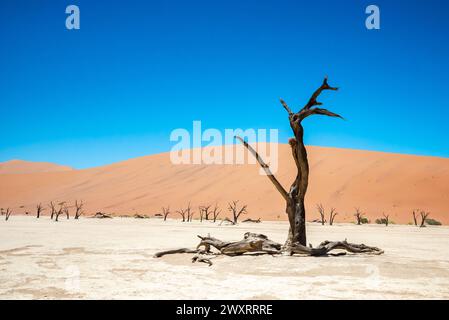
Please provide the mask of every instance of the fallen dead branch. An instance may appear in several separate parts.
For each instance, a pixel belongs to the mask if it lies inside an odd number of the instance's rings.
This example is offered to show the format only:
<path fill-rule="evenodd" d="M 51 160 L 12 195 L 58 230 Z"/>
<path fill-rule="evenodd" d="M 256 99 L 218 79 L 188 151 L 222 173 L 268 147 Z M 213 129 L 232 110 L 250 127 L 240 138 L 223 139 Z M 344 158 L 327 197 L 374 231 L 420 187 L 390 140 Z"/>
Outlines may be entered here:
<path fill-rule="evenodd" d="M 92 218 L 105 219 L 103 218 L 112 219 L 112 216 L 108 214 L 100 212 L 98 212 L 93 216 L 92 217 Z"/>
<path fill-rule="evenodd" d="M 226 217 L 223 219 L 222 220 L 219 225 L 221 226 L 224 222 L 225 223 L 231 225 L 235 225 L 235 222 Z"/>
<path fill-rule="evenodd" d="M 246 222 L 255 223 L 261 223 L 261 218 L 255 219 L 248 218 L 248 219 L 243 220 L 242 223 L 248 223 Z"/>
<path fill-rule="evenodd" d="M 217 256 L 215 255 L 237 256 L 247 254 L 258 254 L 280 255 L 286 253 L 290 255 L 313 256 L 344 255 L 347 253 L 356 254 L 379 255 L 385 252 L 377 247 L 372 247 L 361 244 L 355 244 L 345 241 L 325 241 L 315 248 L 310 245 L 308 247 L 297 243 L 292 246 L 286 251 L 283 249 L 281 244 L 271 240 L 266 235 L 247 232 L 244 236 L 243 240 L 231 242 L 224 241 L 214 238 L 209 235 L 204 237 L 198 235 L 200 242 L 195 249 L 184 248 L 164 251 L 156 253 L 153 257 L 159 258 L 165 255 L 185 253 L 195 254 L 191 261 L 205 262 L 212 266 L 212 262 L 206 257 L 210 255 Z M 212 248 L 216 249 L 219 252 L 212 252 Z"/>

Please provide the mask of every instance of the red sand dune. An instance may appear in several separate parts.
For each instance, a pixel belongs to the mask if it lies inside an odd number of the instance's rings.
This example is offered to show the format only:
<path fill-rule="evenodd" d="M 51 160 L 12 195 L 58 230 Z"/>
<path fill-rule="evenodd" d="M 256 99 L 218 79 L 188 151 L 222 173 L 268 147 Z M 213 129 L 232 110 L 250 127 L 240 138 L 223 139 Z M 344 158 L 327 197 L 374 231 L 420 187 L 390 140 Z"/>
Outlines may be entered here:
<path fill-rule="evenodd" d="M 9 174 L 28 173 L 45 172 L 64 171 L 73 170 L 71 167 L 59 165 L 51 163 L 45 162 L 33 162 L 21 160 L 11 160 L 6 162 L 0 163 L 0 174 Z"/>
<path fill-rule="evenodd" d="M 286 220 L 284 201 L 267 178 L 260 175 L 258 165 L 171 165 L 168 152 L 129 160 L 105 166 L 82 170 L 43 172 L 20 174 L 0 174 L 0 206 L 13 208 L 17 212 L 34 210 L 34 205 L 40 202 L 84 200 L 88 213 L 99 211 L 118 214 L 152 214 L 160 212 L 161 206 L 169 205 L 173 212 L 190 201 L 196 210 L 198 205 L 218 202 L 226 212 L 226 202 L 237 198 L 248 205 L 248 217 L 270 220 Z M 371 220 L 381 217 L 383 212 L 390 214 L 390 219 L 397 223 L 408 223 L 412 222 L 411 209 L 420 208 L 431 212 L 430 217 L 449 225 L 449 159 L 320 147 L 308 147 L 310 164 L 310 182 L 306 202 L 309 221 L 319 217 L 315 207 L 320 201 L 328 209 L 331 205 L 338 210 L 337 223 L 354 221 L 353 213 L 356 206 L 361 208 Z M 279 146 L 280 165 L 277 177 L 288 190 L 296 172 L 288 144 Z M 7 171 L 4 163 L 0 168 L 3 173 Z M 23 166 L 25 172 L 36 171 Z M 174 212 L 172 217 L 180 217 Z M 25 209 L 18 208 L 25 204 Z"/>

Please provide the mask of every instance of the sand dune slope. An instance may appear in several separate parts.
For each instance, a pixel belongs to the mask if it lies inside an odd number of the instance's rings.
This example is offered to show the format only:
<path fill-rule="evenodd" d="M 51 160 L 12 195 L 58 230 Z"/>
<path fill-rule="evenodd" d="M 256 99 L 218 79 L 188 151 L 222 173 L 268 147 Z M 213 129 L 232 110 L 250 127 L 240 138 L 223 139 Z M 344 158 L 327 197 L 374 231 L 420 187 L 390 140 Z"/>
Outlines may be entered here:
<path fill-rule="evenodd" d="M 21 160 L 11 160 L 9 161 L 0 163 L 0 174 L 21 174 L 28 173 L 45 172 L 62 171 L 66 171 L 73 170 L 71 167 L 59 165 L 57 164 L 45 162 L 33 162 Z"/>
<path fill-rule="evenodd" d="M 276 220 L 285 220 L 285 203 L 266 177 L 259 174 L 259 170 L 256 164 L 234 165 L 172 165 L 168 152 L 129 160 L 106 166 L 82 170 L 20 174 L 0 174 L 0 206 L 17 208 L 23 204 L 31 210 L 37 202 L 85 200 L 87 211 L 94 212 L 99 210 L 119 214 L 153 214 L 161 211 L 159 207 L 169 205 L 173 212 L 190 201 L 195 208 L 199 205 L 218 202 L 224 208 L 228 200 L 237 199 L 248 204 L 248 217 Z M 336 207 L 339 213 L 336 220 L 342 222 L 353 221 L 354 206 L 362 208 L 370 219 L 379 218 L 383 212 L 389 213 L 392 220 L 398 223 L 412 222 L 411 211 L 414 207 L 431 211 L 431 217 L 449 225 L 449 158 L 424 157 L 321 147 L 308 147 L 311 172 L 309 190 L 307 197 L 308 221 L 319 217 L 314 207 L 319 201 L 328 207 Z M 295 170 L 288 145 L 279 145 L 280 164 L 277 176 L 287 189 L 294 178 Z"/>

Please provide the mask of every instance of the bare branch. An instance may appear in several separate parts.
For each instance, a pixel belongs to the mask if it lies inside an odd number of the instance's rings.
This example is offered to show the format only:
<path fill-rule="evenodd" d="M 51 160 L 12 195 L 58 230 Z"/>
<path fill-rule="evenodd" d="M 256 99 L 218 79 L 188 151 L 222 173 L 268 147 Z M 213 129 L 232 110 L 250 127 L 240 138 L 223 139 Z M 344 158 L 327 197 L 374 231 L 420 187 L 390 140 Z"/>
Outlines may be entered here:
<path fill-rule="evenodd" d="M 324 225 L 326 221 L 325 218 L 325 210 L 322 204 L 320 203 L 321 204 L 317 204 L 317 209 L 320 215 L 321 219 L 321 224 Z"/>
<path fill-rule="evenodd" d="M 236 139 L 240 140 L 256 159 L 267 175 L 267 176 L 277 189 L 285 200 L 288 201 L 289 197 L 287 192 L 280 183 L 275 177 L 269 168 L 269 167 L 254 149 L 245 141 L 239 136 L 235 136 Z"/>
<path fill-rule="evenodd" d="M 233 223 L 237 225 L 238 219 L 241 216 L 239 215 L 246 214 L 247 212 L 247 205 L 243 205 L 239 210 L 238 205 L 238 200 L 231 201 L 233 202 L 228 203 L 228 210 L 232 213 L 233 217 Z"/>
<path fill-rule="evenodd" d="M 335 208 L 331 208 L 330 214 L 329 225 L 333 225 L 334 220 L 336 216 L 338 213 Z"/>
<path fill-rule="evenodd" d="M 167 218 L 170 213 L 170 207 L 168 206 L 166 207 L 162 207 L 162 213 L 164 220 L 165 222 Z"/>
<path fill-rule="evenodd" d="M 322 103 L 317 101 L 318 96 L 325 90 L 338 90 L 338 88 L 336 87 L 332 87 L 328 85 L 328 77 L 326 76 L 323 81 L 322 85 L 313 93 L 311 97 L 307 103 L 303 108 L 303 110 L 307 110 L 314 106 L 318 105 L 322 105 Z"/>
<path fill-rule="evenodd" d="M 287 104 L 284 100 L 280 98 L 280 101 L 283 106 L 285 109 L 289 114 L 289 116 L 293 115 L 293 113 Z"/>

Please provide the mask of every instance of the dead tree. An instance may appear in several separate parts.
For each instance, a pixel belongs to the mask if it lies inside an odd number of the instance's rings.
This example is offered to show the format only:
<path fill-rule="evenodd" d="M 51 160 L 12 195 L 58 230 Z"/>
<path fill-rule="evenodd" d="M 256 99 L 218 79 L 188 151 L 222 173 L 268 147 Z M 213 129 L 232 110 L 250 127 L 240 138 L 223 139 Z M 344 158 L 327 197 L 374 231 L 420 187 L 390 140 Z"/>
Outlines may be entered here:
<path fill-rule="evenodd" d="M 233 218 L 233 223 L 236 224 L 237 224 L 239 217 L 243 214 L 247 214 L 247 205 L 243 205 L 240 209 L 238 205 L 238 200 L 231 201 L 233 202 L 228 203 L 228 212 L 229 210 L 232 214 Z"/>
<path fill-rule="evenodd" d="M 326 221 L 325 218 L 325 210 L 322 204 L 317 204 L 317 209 L 321 217 L 321 224 L 324 225 Z"/>
<path fill-rule="evenodd" d="M 37 213 L 36 217 L 39 218 L 40 218 L 41 211 L 42 213 L 45 209 L 40 202 L 36 207 L 36 213 Z"/>
<path fill-rule="evenodd" d="M 166 221 L 168 216 L 170 213 L 170 208 L 169 206 L 167 207 L 162 207 L 162 210 L 163 220 Z"/>
<path fill-rule="evenodd" d="M 182 208 L 181 209 L 176 211 L 176 212 L 180 214 L 182 218 L 182 222 L 185 222 L 186 220 L 187 210 Z"/>
<path fill-rule="evenodd" d="M 384 213 L 383 212 L 384 221 L 386 226 L 390 225 L 389 224 L 389 215 L 387 215 Z"/>
<path fill-rule="evenodd" d="M 186 209 L 181 208 L 181 209 L 176 212 L 181 215 L 182 219 L 182 222 L 189 222 L 192 220 L 194 213 L 194 211 L 192 210 L 190 202 L 189 203 Z"/>
<path fill-rule="evenodd" d="M 68 220 L 69 218 L 69 211 L 67 205 L 66 207 L 66 202 L 61 202 L 57 205 L 59 205 L 59 207 L 56 213 L 55 217 L 55 221 L 57 222 L 61 214 L 65 213 L 67 217 Z"/>
<path fill-rule="evenodd" d="M 304 132 L 302 121 L 310 115 L 323 115 L 342 118 L 339 115 L 318 107 L 323 104 L 317 101 L 318 96 L 325 90 L 338 90 L 328 85 L 327 76 L 320 87 L 316 90 L 303 108 L 298 112 L 293 112 L 285 102 L 281 100 L 282 105 L 288 113 L 290 125 L 295 137 L 289 140 L 297 170 L 296 177 L 288 192 L 273 175 L 269 167 L 259 155 L 256 150 L 240 137 L 236 136 L 256 159 L 286 203 L 286 210 L 290 227 L 287 240 L 283 246 L 280 244 L 270 240 L 265 235 L 246 233 L 243 240 L 234 242 L 226 242 L 209 236 L 205 237 L 198 236 L 201 240 L 196 249 L 185 249 L 172 250 L 156 253 L 155 257 L 160 257 L 166 254 L 192 252 L 203 255 L 211 253 L 209 248 L 214 247 L 222 254 L 230 256 L 241 255 L 246 253 L 269 254 L 274 255 L 284 253 L 317 256 L 330 255 L 332 250 L 338 249 L 353 253 L 366 254 L 383 254 L 382 250 L 375 247 L 370 247 L 363 244 L 352 244 L 345 241 L 330 242 L 325 240 L 318 247 L 306 246 L 306 215 L 304 201 L 308 185 L 309 167 L 307 155 L 303 140 Z"/>
<path fill-rule="evenodd" d="M 255 157 L 269 178 L 286 202 L 286 211 L 290 226 L 289 236 L 285 244 L 287 248 L 295 244 L 307 245 L 306 240 L 306 214 L 304 201 L 308 186 L 309 168 L 307 153 L 303 140 L 304 132 L 302 121 L 308 117 L 314 115 L 322 115 L 342 118 L 340 115 L 318 107 L 323 104 L 316 100 L 324 90 L 339 90 L 335 87 L 330 87 L 326 76 L 322 84 L 312 95 L 306 104 L 297 112 L 293 112 L 284 100 L 280 100 L 282 105 L 288 113 L 290 125 L 295 137 L 289 140 L 297 171 L 296 177 L 288 191 L 282 186 L 272 173 L 269 167 L 253 148 L 240 137 L 237 137 L 244 145 Z"/>
<path fill-rule="evenodd" d="M 77 199 L 75 202 L 75 215 L 74 219 L 79 219 L 79 218 L 83 213 L 84 215 L 83 208 L 84 204 L 82 200 L 79 203 Z"/>
<path fill-rule="evenodd" d="M 189 204 L 186 210 L 187 216 L 187 222 L 191 222 L 193 220 L 193 216 L 195 212 L 192 209 L 190 203 Z"/>
<path fill-rule="evenodd" d="M 357 221 L 357 225 L 361 225 L 363 222 L 364 213 L 359 209 L 361 208 L 357 208 L 357 207 L 355 208 L 356 212 L 354 215 L 356 217 Z"/>
<path fill-rule="evenodd" d="M 430 214 L 430 212 L 421 211 L 420 214 L 421 217 L 421 221 L 420 228 L 425 227 L 425 224 L 426 220 Z"/>
<path fill-rule="evenodd" d="M 4 208 L 0 208 L 0 214 L 2 217 L 5 213 Z"/>
<path fill-rule="evenodd" d="M 55 204 L 51 201 L 49 205 L 49 207 L 51 210 L 51 215 L 50 217 L 52 220 L 55 215 L 56 215 L 57 211 Z"/>
<path fill-rule="evenodd" d="M 418 226 L 417 218 L 418 210 L 415 209 L 414 211 L 413 209 L 412 213 L 415 227 L 416 226 Z"/>
<path fill-rule="evenodd" d="M 9 208 L 7 208 L 5 212 L 5 221 L 8 221 L 11 214 L 12 214 L 12 210 Z"/>
<path fill-rule="evenodd" d="M 211 205 L 203 205 L 205 206 L 200 206 L 199 209 L 200 217 L 200 221 L 202 221 L 204 216 L 204 220 L 208 221 L 211 213 L 213 212 L 209 209 L 211 209 Z"/>
<path fill-rule="evenodd" d="M 212 212 L 213 218 L 213 222 L 215 223 L 217 219 L 221 212 L 221 209 L 219 209 L 218 204 L 215 204 L 215 206 Z"/>
<path fill-rule="evenodd" d="M 331 208 L 330 212 L 329 225 L 331 225 L 332 226 L 334 222 L 335 218 L 338 213 L 335 208 Z"/>

